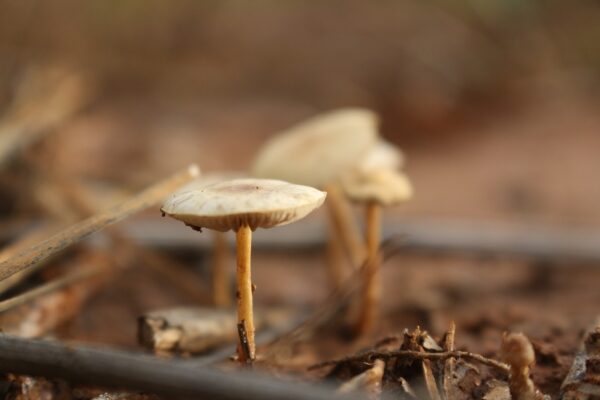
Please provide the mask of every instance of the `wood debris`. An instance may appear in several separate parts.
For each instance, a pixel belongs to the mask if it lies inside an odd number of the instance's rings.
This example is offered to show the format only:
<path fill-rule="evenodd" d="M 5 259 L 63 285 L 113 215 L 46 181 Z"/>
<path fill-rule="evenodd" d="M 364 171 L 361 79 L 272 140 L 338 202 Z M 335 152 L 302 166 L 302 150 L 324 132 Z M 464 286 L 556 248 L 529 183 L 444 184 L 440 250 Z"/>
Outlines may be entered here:
<path fill-rule="evenodd" d="M 375 360 L 372 367 L 344 383 L 337 389 L 338 393 L 346 393 L 358 391 L 365 392 L 368 396 L 369 399 L 378 399 L 381 392 L 382 379 L 385 371 L 385 362 L 381 360 Z"/>
<path fill-rule="evenodd" d="M 237 339 L 237 322 L 235 314 L 228 309 L 203 308 L 199 307 L 179 307 L 175 308 L 153 311 L 140 317 L 138 323 L 138 338 L 141 345 L 158 353 L 201 353 L 228 343 L 234 343 Z M 279 309 L 258 311 L 256 321 L 258 327 L 263 328 L 280 326 L 289 321 L 289 310 Z"/>
<path fill-rule="evenodd" d="M 495 379 L 493 379 L 484 383 L 478 391 L 482 394 L 479 397 L 483 400 L 511 400 L 510 390 L 509 386 L 507 382 Z"/>
<path fill-rule="evenodd" d="M 586 333 L 580 350 L 575 357 L 571 368 L 561 387 L 561 399 L 566 400 L 581 400 L 594 399 L 600 397 L 600 324 L 593 329 Z"/>
<path fill-rule="evenodd" d="M 495 360 L 489 359 L 477 354 L 455 350 L 454 343 L 455 328 L 453 324 L 444 337 L 444 347 L 439 346 L 438 342 L 425 331 L 418 328 L 413 331 L 405 330 L 402 336 L 387 337 L 377 343 L 373 350 L 365 351 L 353 356 L 314 365 L 311 370 L 328 366 L 333 367 L 326 376 L 330 378 L 334 377 L 352 382 L 355 378 L 361 382 L 363 374 L 371 369 L 375 360 L 385 363 L 383 385 L 387 392 L 395 394 L 402 398 L 418 398 L 455 400 L 472 399 L 478 392 L 483 396 L 493 389 L 482 386 L 483 376 L 491 376 L 469 362 L 477 362 L 489 368 L 495 374 L 508 376 L 509 366 Z M 451 372 L 447 372 L 450 360 Z M 496 395 L 490 394 L 491 398 Z"/>

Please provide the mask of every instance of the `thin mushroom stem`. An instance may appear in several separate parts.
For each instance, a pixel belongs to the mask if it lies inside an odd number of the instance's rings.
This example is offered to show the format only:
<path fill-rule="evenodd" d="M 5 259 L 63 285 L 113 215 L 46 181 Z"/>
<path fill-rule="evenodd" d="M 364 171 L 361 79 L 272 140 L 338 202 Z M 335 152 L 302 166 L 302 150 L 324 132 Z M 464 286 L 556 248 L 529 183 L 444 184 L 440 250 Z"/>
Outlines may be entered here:
<path fill-rule="evenodd" d="M 328 208 L 328 212 L 334 224 L 337 234 L 341 239 L 342 243 L 349 255 L 354 268 L 358 270 L 365 260 L 367 252 L 360 236 L 360 232 L 349 204 L 344 196 L 340 187 L 336 184 L 331 184 L 326 187 L 327 199 L 326 203 Z"/>
<path fill-rule="evenodd" d="M 229 260 L 229 250 L 225 233 L 216 231 L 213 232 L 214 248 L 212 268 L 212 281 L 213 299 L 214 305 L 218 307 L 227 308 L 231 306 L 232 299 L 230 287 Z"/>
<path fill-rule="evenodd" d="M 255 357 L 255 332 L 253 314 L 253 292 L 251 278 L 251 252 L 252 230 L 248 225 L 242 225 L 236 233 L 237 259 L 237 269 L 236 273 L 237 289 L 237 302 L 238 324 L 243 324 L 247 336 L 249 355 L 249 361 L 243 349 L 243 345 L 240 341 L 237 348 L 238 358 L 241 362 L 253 361 Z"/>
<path fill-rule="evenodd" d="M 377 202 L 371 201 L 366 206 L 366 245 L 368 253 L 367 258 L 367 262 L 364 269 L 362 293 L 359 318 L 356 330 L 358 334 L 363 334 L 371 330 L 375 322 L 381 296 L 380 259 L 379 250 L 381 234 L 381 207 Z"/>
<path fill-rule="evenodd" d="M 345 278 L 344 263 L 345 259 L 343 254 L 344 250 L 339 240 L 335 223 L 330 213 L 329 212 L 328 225 L 327 250 L 327 272 L 331 287 L 333 290 L 337 290 L 342 287 Z"/>

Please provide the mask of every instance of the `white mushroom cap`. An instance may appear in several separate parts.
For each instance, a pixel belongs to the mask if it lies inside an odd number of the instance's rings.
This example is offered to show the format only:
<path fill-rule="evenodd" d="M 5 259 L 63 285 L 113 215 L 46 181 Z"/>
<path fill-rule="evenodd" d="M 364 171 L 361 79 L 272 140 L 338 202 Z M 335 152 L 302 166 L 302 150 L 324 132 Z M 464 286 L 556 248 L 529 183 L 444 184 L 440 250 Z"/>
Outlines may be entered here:
<path fill-rule="evenodd" d="M 189 225 L 196 228 L 206 228 L 224 232 L 230 230 L 236 231 L 242 226 L 248 225 L 253 231 L 257 228 L 268 228 L 288 224 L 304 217 L 323 203 L 327 194 L 311 187 L 292 184 L 283 181 L 258 179 L 237 179 L 217 183 L 184 192 L 176 192 L 168 198 L 162 208 L 164 213 Z"/>
<path fill-rule="evenodd" d="M 405 160 L 404 155 L 399 148 L 386 140 L 380 139 L 360 161 L 356 167 L 358 170 L 364 172 L 377 169 L 382 169 L 397 170 L 403 167 Z"/>
<path fill-rule="evenodd" d="M 362 203 L 369 202 L 375 202 L 385 206 L 390 206 L 407 200 L 411 198 L 413 193 L 413 188 L 407 176 L 400 172 L 394 170 L 384 169 L 379 169 L 361 173 L 354 173 L 345 175 L 341 181 L 341 185 L 346 195 L 353 201 Z"/>
<path fill-rule="evenodd" d="M 367 109 L 353 108 L 347 108 L 316 116 L 285 131 L 274 137 L 266 143 L 255 159 L 252 171 L 254 176 L 265 178 L 280 179 L 295 183 L 308 185 L 321 188 L 330 183 L 337 180 L 343 173 L 351 169 L 357 161 L 364 157 L 377 140 L 377 131 L 378 119 L 375 113 Z"/>

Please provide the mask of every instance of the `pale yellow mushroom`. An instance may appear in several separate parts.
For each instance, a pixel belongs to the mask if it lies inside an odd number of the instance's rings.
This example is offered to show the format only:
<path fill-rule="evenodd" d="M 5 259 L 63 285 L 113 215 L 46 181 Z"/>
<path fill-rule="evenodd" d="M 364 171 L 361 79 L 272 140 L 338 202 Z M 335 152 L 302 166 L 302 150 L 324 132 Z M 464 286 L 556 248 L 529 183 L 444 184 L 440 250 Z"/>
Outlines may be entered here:
<path fill-rule="evenodd" d="M 253 306 L 253 292 L 251 278 L 251 244 L 252 232 L 258 228 L 270 228 L 291 223 L 304 217 L 317 208 L 325 201 L 326 193 L 310 187 L 292 184 L 283 181 L 259 179 L 238 179 L 218 183 L 182 193 L 176 193 L 165 202 L 162 209 L 164 213 L 197 229 L 205 228 L 222 232 L 232 230 L 236 232 L 237 254 L 237 266 L 236 271 L 238 324 L 242 326 L 246 334 L 247 342 L 242 343 L 241 338 L 238 348 L 238 359 L 242 362 L 255 360 L 255 352 Z"/>
<path fill-rule="evenodd" d="M 379 254 L 381 222 L 381 208 L 398 204 L 409 199 L 413 192 L 411 183 L 403 173 L 394 170 L 384 169 L 377 169 L 365 171 L 357 171 L 347 175 L 340 181 L 346 196 L 353 201 L 364 205 L 366 210 L 365 239 L 368 253 L 367 262 L 364 269 L 363 288 L 361 295 L 359 317 L 356 327 L 357 333 L 361 334 L 369 331 L 373 326 L 381 297 L 380 258 Z"/>
<path fill-rule="evenodd" d="M 378 169 L 399 170 L 405 165 L 405 158 L 403 152 L 398 147 L 387 141 L 382 139 L 379 139 L 376 144 L 372 146 L 368 153 L 354 166 L 354 169 L 359 172 L 366 172 Z"/>

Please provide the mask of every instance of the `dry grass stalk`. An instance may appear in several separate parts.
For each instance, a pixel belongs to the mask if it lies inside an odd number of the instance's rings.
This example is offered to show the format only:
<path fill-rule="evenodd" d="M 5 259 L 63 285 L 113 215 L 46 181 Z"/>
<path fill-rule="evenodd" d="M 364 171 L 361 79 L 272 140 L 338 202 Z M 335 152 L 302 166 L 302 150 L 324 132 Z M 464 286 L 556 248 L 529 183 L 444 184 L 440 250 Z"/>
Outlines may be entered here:
<path fill-rule="evenodd" d="M 145 190 L 133 198 L 106 211 L 77 223 L 42 242 L 27 249 L 0 263 L 0 281 L 5 279 L 19 272 L 30 268 L 52 255 L 81 240 L 89 235 L 144 209 L 157 204 L 167 195 L 179 187 L 188 182 L 199 174 L 199 169 L 193 165 L 158 183 Z"/>
<path fill-rule="evenodd" d="M 49 226 L 43 226 L 37 229 L 32 230 L 26 233 L 21 237 L 12 243 L 0 250 L 0 262 L 10 258 L 40 241 L 57 232 L 60 229 L 54 225 Z M 38 269 L 36 268 L 31 268 L 17 273 L 2 281 L 0 281 L 0 293 L 3 293 L 17 285 Z M 44 263 L 38 263 L 36 267 L 41 267 Z"/>
<path fill-rule="evenodd" d="M 445 399 L 451 400 L 455 397 L 453 392 L 454 390 L 453 380 L 455 365 L 455 358 L 448 358 L 445 362 L 443 372 L 442 385 Z M 454 351 L 455 342 L 456 326 L 454 322 L 452 322 L 450 328 L 446 333 L 444 339 L 443 347 L 444 351 L 450 352 Z"/>
<path fill-rule="evenodd" d="M 438 389 L 436 380 L 431 367 L 431 361 L 423 358 L 422 362 L 423 378 L 424 376 L 425 384 L 430 400 L 441 400 L 441 396 Z"/>

